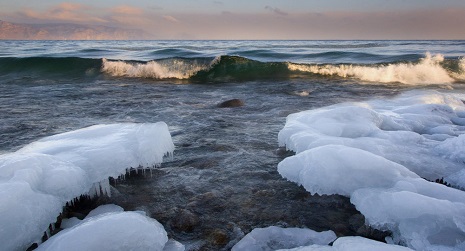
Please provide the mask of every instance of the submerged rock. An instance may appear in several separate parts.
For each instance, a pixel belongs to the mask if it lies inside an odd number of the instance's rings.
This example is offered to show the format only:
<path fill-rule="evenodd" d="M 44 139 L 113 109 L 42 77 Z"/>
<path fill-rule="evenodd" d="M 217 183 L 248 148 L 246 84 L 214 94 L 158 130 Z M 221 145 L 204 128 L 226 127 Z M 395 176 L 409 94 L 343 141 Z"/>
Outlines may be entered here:
<path fill-rule="evenodd" d="M 177 214 L 172 223 L 172 227 L 181 231 L 186 232 L 192 232 L 195 227 L 199 225 L 200 221 L 199 222 L 199 217 L 190 211 L 188 210 L 182 209 L 177 212 Z"/>
<path fill-rule="evenodd" d="M 239 107 L 244 106 L 245 103 L 242 100 L 238 99 L 232 99 L 223 102 L 219 104 L 218 105 L 219 108 L 226 108 Z"/>

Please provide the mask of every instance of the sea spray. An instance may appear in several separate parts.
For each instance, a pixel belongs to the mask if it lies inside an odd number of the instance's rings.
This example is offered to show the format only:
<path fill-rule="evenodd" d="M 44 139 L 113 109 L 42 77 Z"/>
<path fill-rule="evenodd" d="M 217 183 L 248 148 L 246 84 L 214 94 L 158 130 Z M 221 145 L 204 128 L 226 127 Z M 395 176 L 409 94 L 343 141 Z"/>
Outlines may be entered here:
<path fill-rule="evenodd" d="M 349 65 L 345 64 L 337 65 L 313 65 L 288 63 L 288 68 L 292 71 L 309 72 L 315 74 L 331 76 L 337 76 L 345 78 L 349 77 L 371 82 L 392 83 L 396 82 L 409 85 L 436 84 L 449 84 L 455 81 L 453 77 L 449 74 L 447 70 L 442 67 L 440 63 L 444 62 L 444 56 L 440 54 L 434 55 L 434 56 L 426 52 L 426 56 L 417 63 L 413 63 L 409 62 L 405 63 L 398 63 L 383 65 Z M 462 59 L 462 64 L 464 63 Z"/>
<path fill-rule="evenodd" d="M 209 65 L 198 63 L 194 61 L 192 62 L 186 60 L 174 59 L 156 62 L 154 61 L 150 61 L 146 63 L 133 63 L 121 61 L 110 61 L 104 58 L 102 61 L 102 72 L 106 73 L 112 76 L 119 77 L 133 77 L 142 78 L 165 79 L 187 79 L 189 78 L 199 71 L 209 67 Z"/>

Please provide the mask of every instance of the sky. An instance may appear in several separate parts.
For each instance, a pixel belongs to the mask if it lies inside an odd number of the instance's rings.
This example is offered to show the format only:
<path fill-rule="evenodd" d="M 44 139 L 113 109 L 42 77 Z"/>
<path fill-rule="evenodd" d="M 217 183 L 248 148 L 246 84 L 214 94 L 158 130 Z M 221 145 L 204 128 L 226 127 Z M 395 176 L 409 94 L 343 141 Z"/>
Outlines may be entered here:
<path fill-rule="evenodd" d="M 285 0 L 137 0 L 132 1 L 114 0 L 93 0 L 71 1 L 49 0 L 0 0 L 0 20 L 18 23 L 44 24 L 51 23 L 72 23 L 108 26 L 143 30 L 154 39 L 465 39 L 465 0 Z"/>

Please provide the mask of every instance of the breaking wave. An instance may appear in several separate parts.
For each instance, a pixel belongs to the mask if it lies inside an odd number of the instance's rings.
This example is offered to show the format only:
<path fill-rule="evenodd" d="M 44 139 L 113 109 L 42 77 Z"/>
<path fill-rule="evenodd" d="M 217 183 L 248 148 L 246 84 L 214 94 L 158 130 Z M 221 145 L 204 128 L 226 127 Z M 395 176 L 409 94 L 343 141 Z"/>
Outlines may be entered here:
<path fill-rule="evenodd" d="M 428 53 L 417 62 L 400 62 L 385 64 L 358 65 L 354 64 L 301 64 L 289 62 L 262 62 L 238 56 L 221 56 L 214 59 L 207 60 L 179 58 L 145 62 L 110 61 L 103 59 L 102 72 L 117 77 L 131 77 L 161 79 L 188 79 L 196 81 L 233 81 L 298 77 L 302 78 L 327 77 L 351 78 L 372 83 L 399 83 L 409 85 L 448 84 L 465 80 L 465 59 L 453 60 L 446 60 L 441 54 L 433 55 Z"/>
<path fill-rule="evenodd" d="M 110 61 L 103 58 L 102 68 L 102 72 L 115 77 L 129 77 L 159 79 L 189 79 L 195 81 L 205 81 L 220 82 L 236 80 L 240 81 L 244 80 L 265 79 L 280 77 L 288 77 L 290 73 L 285 62 L 270 63 L 257 61 L 237 56 L 221 56 L 213 59 L 201 58 L 197 59 L 183 58 L 175 58 L 144 62 Z"/>
<path fill-rule="evenodd" d="M 0 76 L 10 75 L 15 76 L 31 76 L 44 75 L 62 78 L 98 77 L 103 74 L 111 77 L 130 78 L 140 78 L 158 80 L 177 80 L 185 82 L 199 83 L 288 79 L 296 78 L 307 79 L 336 78 L 353 79 L 372 84 L 398 83 L 408 85 L 449 84 L 457 82 L 465 83 L 465 58 L 446 59 L 440 54 L 434 55 L 427 53 L 424 57 L 411 62 L 411 55 L 407 55 L 400 61 L 387 63 L 365 64 L 315 64 L 287 62 L 265 62 L 238 56 L 230 56 L 187 58 L 173 57 L 148 61 L 132 61 L 70 57 L 63 58 L 49 57 L 14 58 L 0 58 Z"/>
<path fill-rule="evenodd" d="M 404 62 L 388 64 L 372 65 L 351 65 L 346 64 L 336 65 L 315 65 L 288 63 L 288 67 L 290 71 L 306 72 L 326 76 L 336 76 L 344 78 L 355 78 L 363 81 L 383 83 L 400 83 L 410 85 L 433 84 L 448 84 L 465 79 L 465 58 L 460 58 L 455 68 L 452 62 L 445 62 L 444 58 L 441 54 L 433 55 L 427 52 L 426 56 L 416 63 L 408 62 Z"/>
<path fill-rule="evenodd" d="M 112 76 L 119 77 L 133 77 L 142 78 L 165 79 L 188 79 L 198 72 L 209 67 L 209 66 L 196 61 L 177 59 L 173 59 L 161 61 L 151 61 L 144 63 L 134 63 L 122 61 L 109 61 L 106 59 L 102 59 L 102 71 Z"/>

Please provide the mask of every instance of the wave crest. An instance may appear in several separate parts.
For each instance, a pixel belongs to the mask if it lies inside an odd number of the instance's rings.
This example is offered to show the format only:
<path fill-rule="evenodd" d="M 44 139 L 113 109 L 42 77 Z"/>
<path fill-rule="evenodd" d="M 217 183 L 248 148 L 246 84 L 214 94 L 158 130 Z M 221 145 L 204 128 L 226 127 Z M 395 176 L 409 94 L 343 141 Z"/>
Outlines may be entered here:
<path fill-rule="evenodd" d="M 288 63 L 289 70 L 294 71 L 307 72 L 315 74 L 331 76 L 337 76 L 345 78 L 350 77 L 359 79 L 364 81 L 386 83 L 392 83 L 397 82 L 410 85 L 433 84 L 449 84 L 455 81 L 453 74 L 449 74 L 447 70 L 440 65 L 444 60 L 444 56 L 440 54 L 434 55 L 434 56 L 426 52 L 426 56 L 417 63 L 398 63 L 392 64 L 371 66 L 351 65 L 341 64 L 343 65 L 311 65 Z M 462 76 L 465 69 L 465 60 L 462 59 L 461 62 Z"/>
<path fill-rule="evenodd" d="M 200 63 L 187 61 L 185 60 L 173 59 L 161 61 L 150 61 L 146 63 L 135 63 L 120 61 L 110 61 L 104 58 L 102 61 L 102 72 L 106 73 L 112 76 L 119 77 L 153 78 L 154 79 L 188 79 L 200 71 L 208 68 L 210 66 Z"/>

